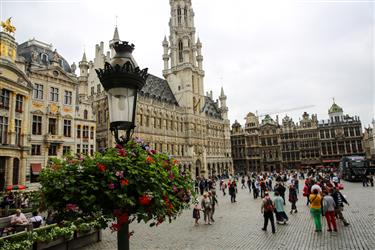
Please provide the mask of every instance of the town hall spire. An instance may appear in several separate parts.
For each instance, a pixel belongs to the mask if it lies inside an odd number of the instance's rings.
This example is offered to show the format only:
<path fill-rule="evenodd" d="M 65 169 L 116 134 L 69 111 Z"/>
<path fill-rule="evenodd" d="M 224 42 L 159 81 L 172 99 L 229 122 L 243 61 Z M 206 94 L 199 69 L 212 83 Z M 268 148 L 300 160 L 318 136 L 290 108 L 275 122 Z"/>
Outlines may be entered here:
<path fill-rule="evenodd" d="M 196 35 L 194 23 L 194 12 L 192 6 L 191 0 L 170 0 L 171 15 L 169 23 L 170 33 L 167 41 L 166 37 L 163 42 L 163 56 L 164 66 L 163 75 L 167 80 L 180 105 L 188 108 L 192 112 L 197 114 L 201 112 L 205 102 L 204 95 L 204 86 L 203 81 L 204 73 L 202 64 L 203 58 L 201 53 L 202 43 L 196 40 Z"/>

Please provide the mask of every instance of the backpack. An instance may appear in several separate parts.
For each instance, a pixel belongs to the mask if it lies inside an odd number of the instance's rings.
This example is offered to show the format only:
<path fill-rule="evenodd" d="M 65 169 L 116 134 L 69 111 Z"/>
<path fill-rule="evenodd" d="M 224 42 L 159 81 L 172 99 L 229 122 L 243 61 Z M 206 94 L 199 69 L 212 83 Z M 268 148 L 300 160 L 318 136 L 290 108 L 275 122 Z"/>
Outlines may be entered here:
<path fill-rule="evenodd" d="M 274 210 L 274 207 L 271 199 L 267 199 L 265 204 L 264 205 L 264 213 L 271 212 L 271 214 Z"/>

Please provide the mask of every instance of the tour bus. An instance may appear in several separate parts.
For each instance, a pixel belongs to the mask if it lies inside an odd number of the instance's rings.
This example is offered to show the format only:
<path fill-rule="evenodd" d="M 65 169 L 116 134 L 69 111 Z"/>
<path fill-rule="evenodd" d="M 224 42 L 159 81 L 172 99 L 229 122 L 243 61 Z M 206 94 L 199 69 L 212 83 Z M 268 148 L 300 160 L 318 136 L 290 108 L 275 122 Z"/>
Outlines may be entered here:
<path fill-rule="evenodd" d="M 367 162 L 364 156 L 344 156 L 341 161 L 340 163 L 339 170 L 339 175 L 342 179 L 350 181 L 360 181 L 362 180 L 362 176 L 366 174 L 367 168 Z"/>

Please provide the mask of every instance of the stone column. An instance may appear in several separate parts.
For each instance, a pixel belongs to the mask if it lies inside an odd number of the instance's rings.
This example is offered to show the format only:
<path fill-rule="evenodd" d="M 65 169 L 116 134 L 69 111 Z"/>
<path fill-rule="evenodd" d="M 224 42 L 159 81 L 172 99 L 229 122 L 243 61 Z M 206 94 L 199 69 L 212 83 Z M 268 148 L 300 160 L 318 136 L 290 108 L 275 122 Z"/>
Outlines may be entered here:
<path fill-rule="evenodd" d="M 11 145 L 15 145 L 15 115 L 16 93 L 12 92 L 11 91 L 10 97 L 10 101 L 9 112 L 10 116 L 9 117 L 9 127 L 8 131 L 9 135 L 8 143 Z"/>
<path fill-rule="evenodd" d="M 22 185 L 26 185 L 26 158 L 22 158 L 20 161 L 19 172 L 19 183 Z"/>
<path fill-rule="evenodd" d="M 6 159 L 6 177 L 5 184 L 6 186 L 14 184 L 13 183 L 13 166 L 14 158 L 12 157 L 10 157 Z"/>

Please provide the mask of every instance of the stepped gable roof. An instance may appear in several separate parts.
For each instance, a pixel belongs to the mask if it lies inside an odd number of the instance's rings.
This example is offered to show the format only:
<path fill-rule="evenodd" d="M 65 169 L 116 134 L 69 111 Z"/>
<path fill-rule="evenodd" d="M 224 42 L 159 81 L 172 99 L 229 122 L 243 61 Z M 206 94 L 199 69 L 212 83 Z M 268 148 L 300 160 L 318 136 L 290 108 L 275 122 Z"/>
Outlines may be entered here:
<path fill-rule="evenodd" d="M 222 119 L 222 117 L 218 106 L 217 103 L 213 101 L 210 97 L 206 96 L 205 97 L 205 103 L 203 108 L 202 111 L 203 112 L 208 116 L 213 117 L 218 119 Z"/>
<path fill-rule="evenodd" d="M 330 114 L 335 113 L 339 113 L 343 112 L 343 109 L 335 103 L 333 103 L 328 112 Z"/>
<path fill-rule="evenodd" d="M 162 102 L 165 102 L 178 106 L 178 103 L 172 91 L 169 86 L 168 82 L 164 79 L 158 77 L 151 74 L 149 74 L 149 75 L 144 86 L 140 91 L 139 93 L 144 96 L 152 98 L 158 100 Z"/>
<path fill-rule="evenodd" d="M 52 50 L 52 45 L 39 41 L 35 39 L 30 40 L 25 42 L 17 46 L 17 52 L 18 56 L 25 58 L 26 62 L 32 62 L 40 65 L 41 66 L 47 66 L 52 65 L 54 59 L 62 60 L 62 65 L 60 65 L 63 70 L 68 73 L 73 73 L 68 61 L 55 51 Z M 42 55 L 48 55 L 46 60 Z"/>

